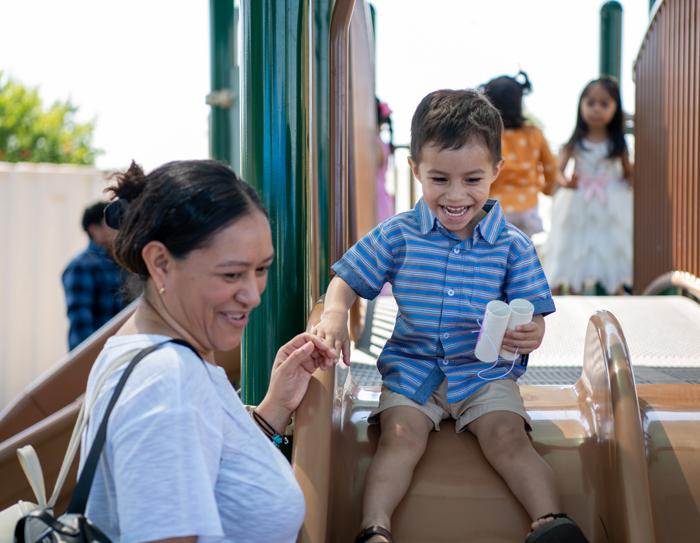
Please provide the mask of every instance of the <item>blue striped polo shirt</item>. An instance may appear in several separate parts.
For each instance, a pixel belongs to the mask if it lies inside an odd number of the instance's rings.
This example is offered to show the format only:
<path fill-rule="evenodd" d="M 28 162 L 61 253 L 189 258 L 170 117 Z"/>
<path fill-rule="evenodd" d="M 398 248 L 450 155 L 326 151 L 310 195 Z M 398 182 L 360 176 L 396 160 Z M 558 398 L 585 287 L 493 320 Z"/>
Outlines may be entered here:
<path fill-rule="evenodd" d="M 399 309 L 393 334 L 384 347 L 377 364 L 385 385 L 423 405 L 446 376 L 447 380 L 447 401 L 454 402 L 464 399 L 491 380 L 502 378 L 517 380 L 526 370 L 517 360 L 510 372 L 512 362 L 500 359 L 496 365 L 479 361 L 473 354 L 487 303 L 493 300 L 507 301 L 524 297 L 533 303 L 536 313 L 545 315 L 556 311 L 550 290 L 532 241 L 524 234 L 506 221 L 498 201 L 488 200 L 483 209 L 488 213 L 477 225 L 470 239 L 462 240 L 445 229 L 421 198 L 413 210 L 399 214 L 383 222 L 352 247 L 332 268 L 359 296 L 374 300 L 386 282 L 390 282 Z"/>

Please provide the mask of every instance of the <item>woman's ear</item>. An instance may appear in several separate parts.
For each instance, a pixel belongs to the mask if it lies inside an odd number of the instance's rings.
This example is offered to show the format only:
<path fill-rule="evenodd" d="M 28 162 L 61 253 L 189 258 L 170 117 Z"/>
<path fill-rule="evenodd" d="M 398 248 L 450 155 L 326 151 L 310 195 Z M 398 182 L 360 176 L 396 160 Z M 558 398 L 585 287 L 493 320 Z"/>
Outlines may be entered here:
<path fill-rule="evenodd" d="M 164 244 L 159 241 L 151 241 L 145 245 L 142 251 L 142 257 L 147 268 L 150 276 L 154 281 L 158 289 L 165 286 L 165 282 L 168 274 L 172 268 L 172 262 L 173 258 Z"/>

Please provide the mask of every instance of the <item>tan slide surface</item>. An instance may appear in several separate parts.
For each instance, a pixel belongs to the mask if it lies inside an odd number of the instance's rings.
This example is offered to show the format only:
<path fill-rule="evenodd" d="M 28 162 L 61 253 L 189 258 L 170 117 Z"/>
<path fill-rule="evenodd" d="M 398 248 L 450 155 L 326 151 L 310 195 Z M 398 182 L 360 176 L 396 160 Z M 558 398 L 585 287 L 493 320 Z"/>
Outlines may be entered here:
<path fill-rule="evenodd" d="M 695 541 L 700 530 L 700 384 L 635 385 L 627 345 L 617 318 L 605 310 L 591 316 L 585 335 L 582 378 L 573 386 L 520 386 L 533 423 L 532 441 L 536 449 L 552 467 L 558 479 L 565 511 L 580 524 L 590 541 L 643 543 Z M 348 369 L 340 366 L 333 372 L 315 374 L 309 393 L 297 412 L 293 463 L 307 500 L 307 514 L 299 542 L 350 542 L 359 528 L 364 477 L 378 440 L 379 428 L 367 424 L 368 414 L 378 401 L 379 388 L 357 387 Z M 523 542 L 531 521 L 498 474 L 486 462 L 472 434 L 454 434 L 454 424 L 443 424 L 443 431 L 432 433 L 425 456 L 417 467 L 410 490 L 393 517 L 393 531 L 397 542 Z M 319 321 L 320 303 L 311 315 L 309 327 Z"/>

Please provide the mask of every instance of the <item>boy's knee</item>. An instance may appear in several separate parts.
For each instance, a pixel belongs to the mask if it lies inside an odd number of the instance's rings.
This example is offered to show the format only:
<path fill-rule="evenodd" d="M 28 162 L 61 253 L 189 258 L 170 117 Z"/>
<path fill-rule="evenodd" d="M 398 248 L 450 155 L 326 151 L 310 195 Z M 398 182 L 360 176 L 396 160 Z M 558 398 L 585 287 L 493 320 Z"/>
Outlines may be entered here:
<path fill-rule="evenodd" d="M 479 440 L 484 454 L 491 459 L 498 458 L 506 458 L 518 454 L 523 447 L 532 447 L 524 428 L 511 425 L 493 426 L 486 436 L 480 436 Z"/>
<path fill-rule="evenodd" d="M 399 417 L 393 417 L 386 420 L 382 419 L 381 424 L 380 446 L 400 450 L 413 455 L 422 455 L 425 450 L 431 427 L 423 421 L 417 424 L 413 421 L 407 420 L 403 420 Z"/>

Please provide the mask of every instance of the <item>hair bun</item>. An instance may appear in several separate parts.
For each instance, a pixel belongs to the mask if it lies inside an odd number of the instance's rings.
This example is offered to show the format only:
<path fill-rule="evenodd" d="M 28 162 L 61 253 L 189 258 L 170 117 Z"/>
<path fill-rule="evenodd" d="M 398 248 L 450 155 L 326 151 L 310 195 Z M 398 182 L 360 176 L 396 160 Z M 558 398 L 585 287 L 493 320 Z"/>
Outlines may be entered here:
<path fill-rule="evenodd" d="M 527 95 L 532 91 L 532 86 L 527 75 L 524 71 L 520 70 L 518 74 L 513 78 L 521 87 L 523 95 Z M 518 77 L 522 75 L 525 81 L 523 82 L 518 81 Z"/>

